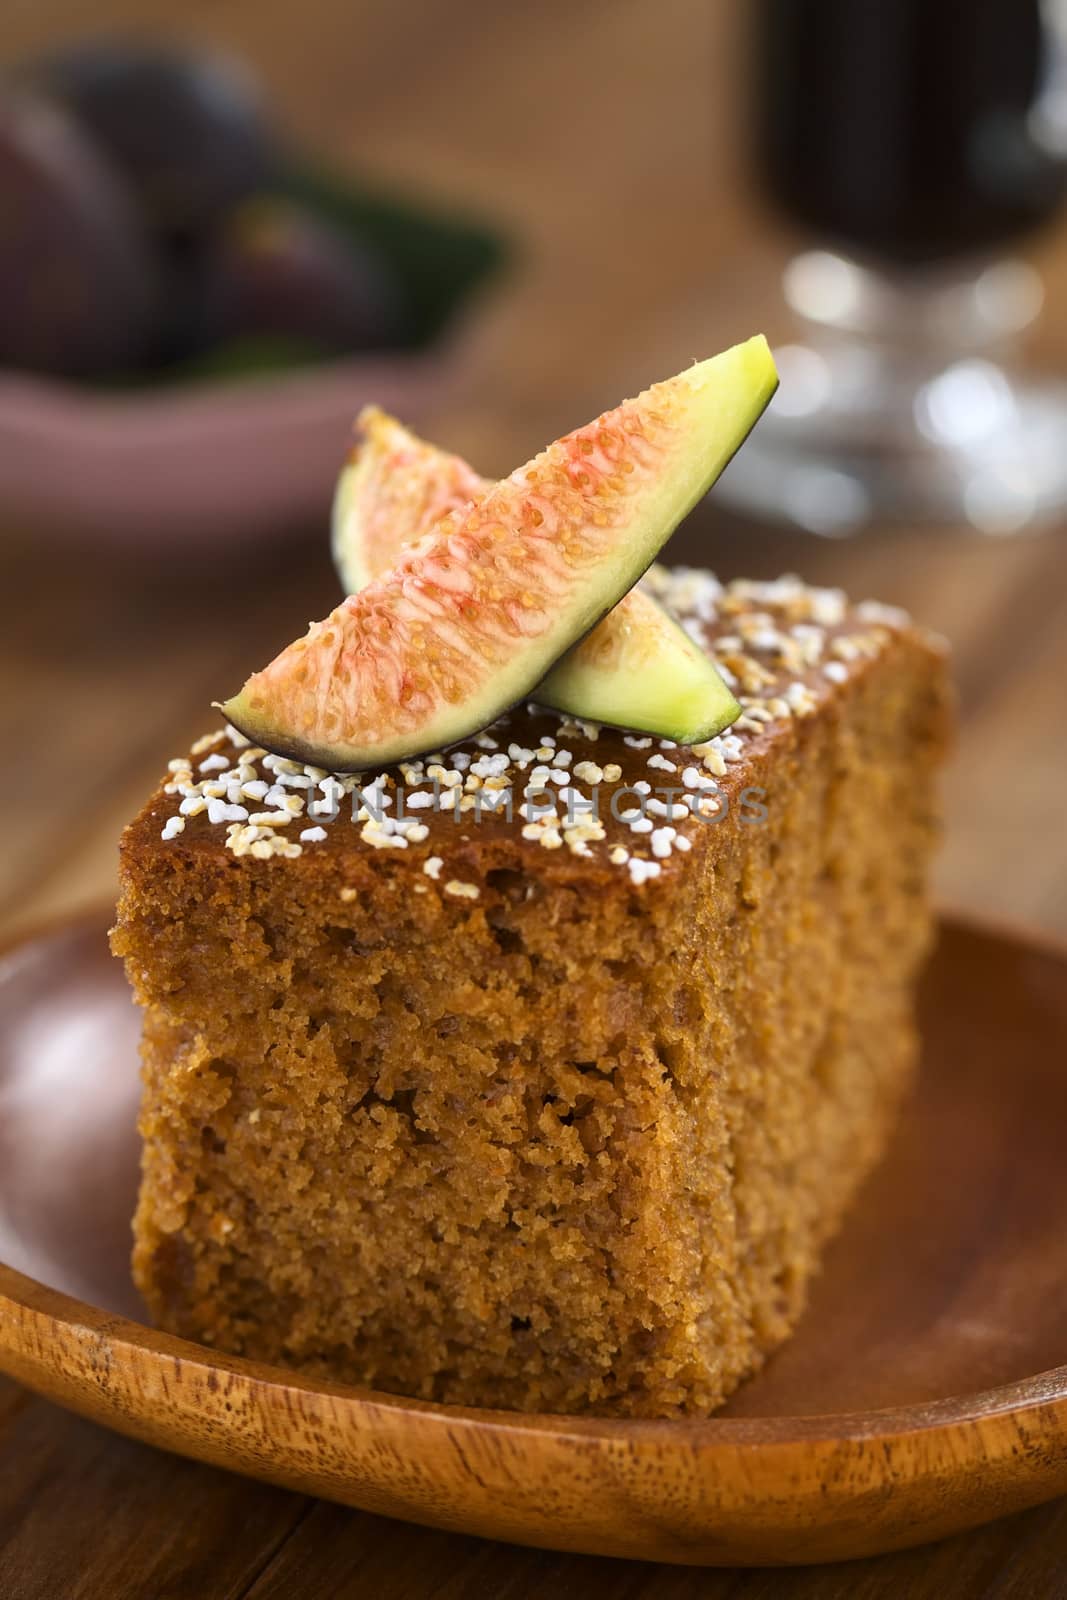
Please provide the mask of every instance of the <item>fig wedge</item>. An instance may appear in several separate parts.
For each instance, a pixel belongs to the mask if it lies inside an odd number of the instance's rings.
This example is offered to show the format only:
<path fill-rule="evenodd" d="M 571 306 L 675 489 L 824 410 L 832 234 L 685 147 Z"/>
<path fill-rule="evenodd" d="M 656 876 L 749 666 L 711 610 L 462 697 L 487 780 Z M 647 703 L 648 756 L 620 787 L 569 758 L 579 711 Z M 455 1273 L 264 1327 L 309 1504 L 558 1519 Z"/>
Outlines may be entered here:
<path fill-rule="evenodd" d="M 714 664 L 653 597 L 636 587 L 583 639 L 563 655 L 531 693 L 533 700 L 578 717 L 693 743 L 708 739 L 735 721 L 742 711 Z M 393 568 L 406 547 L 418 541 L 449 511 L 462 511 L 490 492 L 494 482 L 477 474 L 463 458 L 434 446 L 376 407 L 366 407 L 357 420 L 362 437 L 339 478 L 333 506 L 332 539 L 335 565 L 346 591 L 353 594 Z"/>
<path fill-rule="evenodd" d="M 479 730 L 535 688 L 554 664 L 630 591 L 682 518 L 717 478 L 767 403 L 778 380 L 765 340 L 754 338 L 657 385 L 559 440 L 465 508 L 450 511 L 386 574 L 347 598 L 220 707 L 233 725 L 266 748 L 334 770 L 363 770 L 447 746 Z"/>

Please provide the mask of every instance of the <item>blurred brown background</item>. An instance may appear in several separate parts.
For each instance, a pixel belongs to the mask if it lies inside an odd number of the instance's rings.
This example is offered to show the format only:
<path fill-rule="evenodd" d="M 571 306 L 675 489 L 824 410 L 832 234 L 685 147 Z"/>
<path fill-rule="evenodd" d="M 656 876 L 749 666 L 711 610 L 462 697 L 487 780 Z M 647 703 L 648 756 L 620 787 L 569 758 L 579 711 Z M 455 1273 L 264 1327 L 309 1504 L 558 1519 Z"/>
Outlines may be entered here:
<path fill-rule="evenodd" d="M 232 50 L 260 71 L 283 123 L 302 143 L 389 184 L 496 220 L 519 244 L 516 268 L 483 308 L 457 392 L 422 429 L 489 472 L 502 472 L 620 396 L 756 329 L 779 327 L 778 271 L 793 241 L 756 200 L 746 169 L 742 109 L 743 6 L 736 0 L 541 0 L 533 7 L 412 0 L 402 6 L 311 0 L 298 7 L 165 0 L 31 5 L 12 0 L 0 24 L 0 57 L 9 62 L 56 42 L 119 28 Z M 143 550 L 123 555 L 5 525 L 0 530 L 0 735 L 9 757 L 3 799 L 0 923 L 8 930 L 112 895 L 117 833 L 146 796 L 160 766 L 212 722 L 210 705 L 337 599 L 322 525 L 257 551 L 157 555 L 147 526 Z M 1067 775 L 1067 529 L 1016 538 L 875 532 L 853 541 L 823 541 L 734 523 L 712 505 L 695 515 L 679 540 L 680 554 L 729 574 L 789 571 L 904 604 L 948 634 L 955 646 L 963 714 L 961 743 L 948 785 L 948 836 L 938 875 L 941 895 L 962 905 L 1067 931 L 1067 848 L 1063 793 Z M 1033 247 L 1050 295 L 1037 343 L 1041 360 L 1067 368 L 1067 233 L 1062 224 Z"/>

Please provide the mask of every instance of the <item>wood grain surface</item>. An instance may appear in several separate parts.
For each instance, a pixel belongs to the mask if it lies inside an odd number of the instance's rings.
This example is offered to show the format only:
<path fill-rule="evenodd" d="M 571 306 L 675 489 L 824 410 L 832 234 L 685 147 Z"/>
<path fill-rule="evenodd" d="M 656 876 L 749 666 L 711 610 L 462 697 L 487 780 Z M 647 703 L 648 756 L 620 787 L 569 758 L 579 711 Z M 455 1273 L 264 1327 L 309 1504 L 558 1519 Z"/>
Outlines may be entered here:
<path fill-rule="evenodd" d="M 475 0 L 374 5 L 368 0 L 307 0 L 298 8 L 225 0 L 52 0 L 48 7 L 8 6 L 0 22 L 0 58 L 11 59 L 78 33 L 126 27 L 233 47 L 259 66 L 294 133 L 346 164 L 495 217 L 522 243 L 521 265 L 487 309 L 465 393 L 431 430 L 487 472 L 505 471 L 557 433 L 645 382 L 760 326 L 778 332 L 777 273 L 791 243 L 753 199 L 743 166 L 741 0 L 542 0 L 528 8 Z M 0 1389 L 0 1596 L 105 1597 L 172 1595 L 510 1595 L 560 1594 L 1022 1597 L 1067 1595 L 1067 1513 L 1048 1507 L 936 1548 L 835 1570 L 736 1576 L 679 1572 L 541 1555 L 406 1528 L 263 1489 L 114 1438 L 8 1386 Z M 114 885 L 116 836 L 166 759 L 209 723 L 208 704 L 336 598 L 322 528 L 307 528 L 251 557 L 219 550 L 160 559 L 147 525 L 143 551 L 121 559 L 12 527 L 0 528 L 0 732 L 9 760 L 0 794 L 0 925 L 7 931 L 106 897 Z M 1067 529 L 1001 541 L 919 531 L 827 544 L 739 526 L 712 508 L 685 529 L 680 552 L 731 573 L 790 570 L 908 605 L 952 639 L 961 694 L 961 738 L 947 788 L 948 831 L 938 886 L 954 903 L 1067 931 L 1067 626 Z M 1034 343 L 1035 360 L 1067 368 L 1067 230 L 1058 226 L 1030 252 L 1046 275 L 1050 303 Z"/>
<path fill-rule="evenodd" d="M 780 1600 L 1062 1600 L 1067 1539 L 1067 1501 L 1044 1506 L 940 1543 L 893 1556 L 820 1567 L 747 1571 L 690 1569 L 519 1549 L 490 1541 L 424 1530 L 258 1485 L 121 1439 L 0 1381 L 0 1593 L 13 1600 L 304 1600 L 542 1600 L 547 1594 L 570 1600 Z"/>

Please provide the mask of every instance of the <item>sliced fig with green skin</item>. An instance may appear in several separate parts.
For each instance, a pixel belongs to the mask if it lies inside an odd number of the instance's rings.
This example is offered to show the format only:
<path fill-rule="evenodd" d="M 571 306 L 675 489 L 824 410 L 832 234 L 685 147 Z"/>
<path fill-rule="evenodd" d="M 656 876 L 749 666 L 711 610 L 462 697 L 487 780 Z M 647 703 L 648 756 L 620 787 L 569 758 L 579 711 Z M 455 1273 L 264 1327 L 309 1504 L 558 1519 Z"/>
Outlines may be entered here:
<path fill-rule="evenodd" d="M 652 597 L 635 588 L 587 637 L 567 652 L 530 694 L 534 701 L 578 717 L 664 737 L 681 744 L 698 744 L 725 730 L 741 715 L 741 708 L 709 656 Z"/>
<path fill-rule="evenodd" d="M 483 497 L 493 485 L 459 457 L 418 438 L 397 420 L 375 406 L 363 408 L 357 421 L 362 437 L 338 479 L 332 511 L 332 543 L 334 562 L 346 593 L 354 594 L 395 567 L 404 549 L 426 535 L 445 516 Z"/>
<path fill-rule="evenodd" d="M 372 582 L 297 640 L 220 708 L 235 727 L 268 749 L 337 771 L 374 768 L 455 743 L 490 723 L 513 703 L 528 696 L 553 664 L 632 588 L 676 526 L 721 472 L 772 395 L 777 379 L 767 343 L 759 337 L 669 379 L 559 440 L 463 511 L 452 511 L 385 576 Z"/>
<path fill-rule="evenodd" d="M 710 659 L 651 596 L 635 588 L 581 641 L 571 648 L 532 691 L 533 700 L 582 718 L 653 733 L 687 743 L 705 741 L 737 719 L 741 709 Z M 334 561 L 346 590 L 353 594 L 394 567 L 406 547 L 420 540 L 446 514 L 466 508 L 490 492 L 493 481 L 479 476 L 462 458 L 427 443 L 378 408 L 369 407 L 358 418 L 362 439 L 339 478 L 333 509 Z"/>

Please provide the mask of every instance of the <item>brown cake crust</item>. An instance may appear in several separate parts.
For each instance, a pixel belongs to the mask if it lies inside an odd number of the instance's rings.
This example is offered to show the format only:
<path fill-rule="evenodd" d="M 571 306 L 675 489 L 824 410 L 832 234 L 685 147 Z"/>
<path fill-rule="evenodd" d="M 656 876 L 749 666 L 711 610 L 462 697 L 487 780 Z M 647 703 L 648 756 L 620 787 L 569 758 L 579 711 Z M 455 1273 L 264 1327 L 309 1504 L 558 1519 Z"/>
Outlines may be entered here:
<path fill-rule="evenodd" d="M 404 844 L 382 843 L 374 817 L 352 820 L 349 806 L 292 854 L 253 852 L 252 822 L 189 814 L 174 838 L 180 806 L 195 810 L 213 755 L 232 771 L 241 754 L 222 737 L 164 783 L 122 839 L 122 895 L 114 941 L 145 1013 L 144 1176 L 135 1229 L 135 1275 L 155 1320 L 173 1331 L 239 1353 L 432 1399 L 525 1409 L 659 1415 L 709 1412 L 796 1324 L 821 1247 L 886 1141 L 914 1063 L 912 985 L 930 934 L 924 875 L 937 830 L 934 778 L 948 732 L 944 649 L 898 615 L 796 584 L 716 586 L 700 574 L 652 579 L 734 676 L 746 713 L 733 735 L 695 752 L 575 726 L 546 711 L 518 710 L 461 769 L 441 758 L 454 792 L 471 792 L 473 763 L 496 756 L 516 786 L 570 749 L 573 785 L 539 777 L 542 788 L 599 790 L 603 838 L 560 824 L 558 844 L 518 818 L 420 810 Z M 713 775 L 727 804 L 720 819 L 614 816 L 610 795 L 640 783 L 683 789 Z M 386 792 L 427 790 L 419 768 L 387 774 Z M 317 820 L 304 811 L 276 833 L 294 841 Z M 255 756 L 253 809 L 273 772 Z"/>

